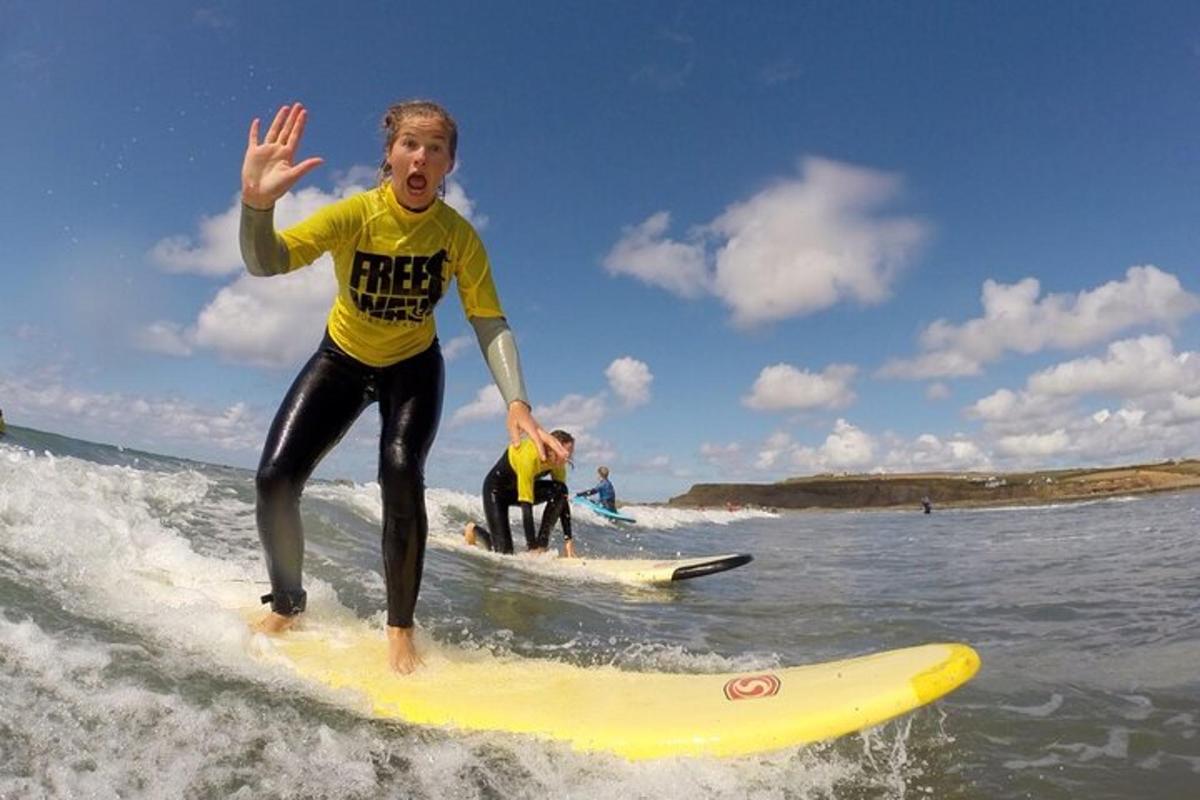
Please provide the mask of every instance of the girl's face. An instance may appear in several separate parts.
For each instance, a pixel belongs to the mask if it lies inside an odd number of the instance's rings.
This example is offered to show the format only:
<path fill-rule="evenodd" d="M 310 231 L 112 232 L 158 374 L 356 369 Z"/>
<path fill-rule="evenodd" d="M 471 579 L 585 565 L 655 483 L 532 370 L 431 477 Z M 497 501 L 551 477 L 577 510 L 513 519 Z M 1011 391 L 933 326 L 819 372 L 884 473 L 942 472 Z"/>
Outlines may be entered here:
<path fill-rule="evenodd" d="M 556 466 L 561 466 L 566 463 L 573 456 L 574 446 L 574 442 L 564 444 L 566 451 L 566 457 L 559 456 L 553 449 L 547 447 L 547 458 L 550 463 Z"/>
<path fill-rule="evenodd" d="M 410 210 L 422 211 L 433 203 L 443 180 L 453 167 L 454 161 L 450 153 L 450 144 L 445 126 L 441 119 L 431 116 L 412 116 L 401 122 L 395 139 L 387 155 L 387 161 L 390 166 L 393 191 L 399 203 Z"/>

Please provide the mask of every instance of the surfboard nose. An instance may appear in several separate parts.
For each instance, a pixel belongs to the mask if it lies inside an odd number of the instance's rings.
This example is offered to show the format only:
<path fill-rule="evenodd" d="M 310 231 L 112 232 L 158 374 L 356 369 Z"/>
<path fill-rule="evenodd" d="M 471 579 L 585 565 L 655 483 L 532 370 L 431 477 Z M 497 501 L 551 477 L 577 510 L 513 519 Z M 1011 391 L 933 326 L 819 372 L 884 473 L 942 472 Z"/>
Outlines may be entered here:
<path fill-rule="evenodd" d="M 945 659 L 940 663 L 917 675 L 912 678 L 912 687 L 922 705 L 946 694 L 969 681 L 981 668 L 981 659 L 977 652 L 969 646 L 961 643 L 948 643 L 943 645 L 947 650 Z"/>

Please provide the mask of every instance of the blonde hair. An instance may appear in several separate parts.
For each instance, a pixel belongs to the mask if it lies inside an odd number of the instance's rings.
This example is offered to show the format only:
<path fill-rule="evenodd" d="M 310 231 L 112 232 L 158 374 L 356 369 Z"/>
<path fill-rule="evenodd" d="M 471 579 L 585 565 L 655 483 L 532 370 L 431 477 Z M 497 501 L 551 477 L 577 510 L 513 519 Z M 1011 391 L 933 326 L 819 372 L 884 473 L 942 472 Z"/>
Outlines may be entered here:
<path fill-rule="evenodd" d="M 601 478 L 607 479 L 609 474 L 609 469 L 605 466 L 600 466 L 597 471 Z"/>
<path fill-rule="evenodd" d="M 388 155 L 399 134 L 400 127 L 407 120 L 413 118 L 434 118 L 440 120 L 446 129 L 450 159 L 455 161 L 458 136 L 457 124 L 445 108 L 435 102 L 426 100 L 410 100 L 395 104 L 389 107 L 382 120 L 382 128 L 385 134 L 383 157 L 380 167 L 380 181 L 391 176 L 391 167 L 388 161 Z"/>

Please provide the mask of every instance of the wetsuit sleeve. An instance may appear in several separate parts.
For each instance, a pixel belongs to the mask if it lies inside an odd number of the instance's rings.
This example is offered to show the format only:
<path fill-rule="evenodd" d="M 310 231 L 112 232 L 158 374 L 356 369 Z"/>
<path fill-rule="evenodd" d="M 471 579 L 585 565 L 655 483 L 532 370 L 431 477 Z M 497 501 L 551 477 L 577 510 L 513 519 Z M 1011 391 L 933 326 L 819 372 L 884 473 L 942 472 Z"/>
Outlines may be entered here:
<path fill-rule="evenodd" d="M 468 317 L 476 335 L 480 348 L 503 399 L 506 408 L 514 401 L 519 401 L 529 404 L 522 373 L 515 338 L 504 317 Z"/>
<path fill-rule="evenodd" d="M 250 274 L 260 277 L 282 274 L 289 270 L 289 255 L 287 246 L 275 232 L 273 216 L 274 207 L 267 209 L 255 209 L 243 203 L 242 208 L 239 233 L 239 241 L 242 258 Z"/>
<path fill-rule="evenodd" d="M 581 497 L 587 497 L 597 493 L 599 491 L 599 487 L 597 486 L 577 493 L 576 496 Z"/>

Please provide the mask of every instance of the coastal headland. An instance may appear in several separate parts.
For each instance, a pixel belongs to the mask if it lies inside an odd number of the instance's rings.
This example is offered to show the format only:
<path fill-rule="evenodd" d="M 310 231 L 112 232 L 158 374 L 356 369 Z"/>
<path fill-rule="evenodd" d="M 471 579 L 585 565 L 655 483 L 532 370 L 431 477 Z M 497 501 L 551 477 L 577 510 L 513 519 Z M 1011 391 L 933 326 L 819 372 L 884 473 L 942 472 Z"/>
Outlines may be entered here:
<path fill-rule="evenodd" d="M 1190 459 L 1115 467 L 1048 470 L 1024 472 L 946 472 L 887 474 L 830 474 L 792 478 L 769 484 L 737 483 L 715 483 L 695 484 L 684 494 L 671 498 L 666 505 L 680 507 L 738 507 L 751 506 L 782 509 L 875 509 L 901 507 L 921 508 L 922 499 L 927 497 L 934 507 L 951 507 L 1059 503 L 1152 492 L 1200 489 L 1200 460 Z"/>

